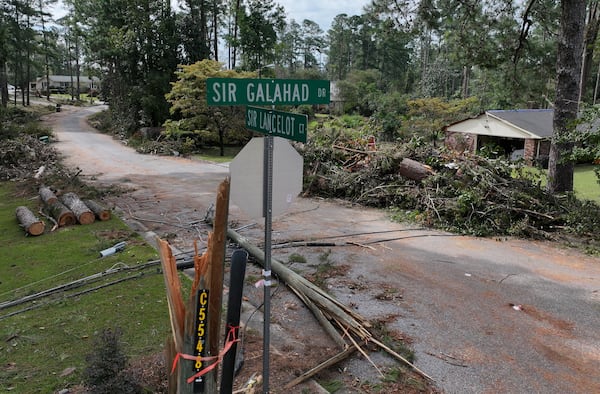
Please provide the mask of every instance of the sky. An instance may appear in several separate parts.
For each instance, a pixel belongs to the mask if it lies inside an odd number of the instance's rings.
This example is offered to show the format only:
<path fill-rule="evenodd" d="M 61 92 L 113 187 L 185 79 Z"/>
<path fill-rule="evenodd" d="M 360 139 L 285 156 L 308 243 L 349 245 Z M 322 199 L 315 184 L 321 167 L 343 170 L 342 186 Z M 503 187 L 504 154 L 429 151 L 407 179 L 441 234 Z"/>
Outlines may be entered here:
<path fill-rule="evenodd" d="M 363 7 L 370 3 L 370 0 L 346 0 L 342 1 L 328 0 L 274 0 L 284 7 L 288 17 L 288 21 L 292 19 L 301 24 L 304 19 L 308 19 L 317 23 L 325 33 L 328 31 L 335 16 L 344 13 L 349 16 L 362 14 Z"/>
<path fill-rule="evenodd" d="M 304 19 L 312 20 L 318 24 L 324 32 L 328 31 L 335 16 L 344 13 L 349 16 L 362 14 L 362 8 L 366 5 L 370 3 L 370 0 L 346 0 L 342 1 L 330 0 L 275 0 L 275 2 L 283 6 L 287 14 L 288 21 L 292 19 L 301 24 Z M 53 16 L 57 18 L 64 16 L 65 12 L 60 2 L 54 9 Z M 178 0 L 172 0 L 173 5 Z"/>

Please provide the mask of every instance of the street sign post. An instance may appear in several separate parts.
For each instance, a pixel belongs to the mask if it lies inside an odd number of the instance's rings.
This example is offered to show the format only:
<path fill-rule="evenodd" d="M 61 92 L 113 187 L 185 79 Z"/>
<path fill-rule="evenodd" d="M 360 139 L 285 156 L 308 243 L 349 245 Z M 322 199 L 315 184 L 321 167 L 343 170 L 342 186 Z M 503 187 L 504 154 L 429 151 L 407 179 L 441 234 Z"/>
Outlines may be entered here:
<path fill-rule="evenodd" d="M 229 166 L 231 180 L 230 191 L 230 199 L 249 216 L 254 219 L 265 218 L 264 202 L 267 197 L 263 189 L 264 157 L 265 151 L 263 137 L 254 137 L 235 157 Z M 282 138 L 273 138 L 273 153 L 272 196 L 271 215 L 276 216 L 283 214 L 291 205 L 302 190 L 303 164 L 303 158 L 288 141 Z"/>
<path fill-rule="evenodd" d="M 308 119 L 307 115 L 296 114 L 248 106 L 246 110 L 246 118 L 245 122 L 248 129 L 262 133 L 300 142 L 306 143 Z"/>
<path fill-rule="evenodd" d="M 230 165 L 232 198 L 239 193 L 234 192 L 237 182 L 242 190 L 239 194 L 247 197 L 252 185 L 259 183 L 255 180 L 245 184 L 253 174 L 262 175 L 263 186 L 262 191 L 262 207 L 255 202 L 251 205 L 252 216 L 265 216 L 264 265 L 263 276 L 264 280 L 263 365 L 263 394 L 269 393 L 270 302 L 271 272 L 271 249 L 272 215 L 279 213 L 279 209 L 285 209 L 302 189 L 302 158 L 287 141 L 273 138 L 276 136 L 301 142 L 306 142 L 307 126 L 307 116 L 274 111 L 274 105 L 330 104 L 330 82 L 326 80 L 256 79 L 226 78 L 207 78 L 206 83 L 206 97 L 208 106 L 259 105 L 273 105 L 272 110 L 255 107 L 248 108 L 246 112 L 246 128 L 266 134 L 262 141 L 263 149 L 263 168 L 256 164 L 249 165 L 246 158 L 234 159 Z M 287 184 L 284 188 L 274 187 L 274 174 L 283 174 L 286 181 L 278 180 L 278 184 Z M 255 152 L 260 148 L 251 141 L 252 146 L 245 154 L 252 156 L 260 156 Z M 280 142 L 286 143 L 283 149 L 278 148 Z M 283 152 L 283 159 L 278 159 L 279 152 Z M 278 172 L 274 171 L 274 162 L 277 163 Z M 299 177 L 292 176 L 298 171 Z M 282 163 L 288 164 L 284 170 Z"/>
<path fill-rule="evenodd" d="M 290 105 L 313 104 L 330 104 L 330 82 L 326 80 L 304 80 L 282 79 L 254 79 L 232 78 L 209 78 L 206 80 L 207 86 L 207 102 L 209 106 L 258 105 Z"/>

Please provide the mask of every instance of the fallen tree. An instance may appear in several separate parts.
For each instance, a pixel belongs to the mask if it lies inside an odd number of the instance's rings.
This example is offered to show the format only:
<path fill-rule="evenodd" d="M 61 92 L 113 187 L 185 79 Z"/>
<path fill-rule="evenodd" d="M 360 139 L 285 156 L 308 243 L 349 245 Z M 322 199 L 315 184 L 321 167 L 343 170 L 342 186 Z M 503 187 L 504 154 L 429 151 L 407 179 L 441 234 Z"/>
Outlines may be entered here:
<path fill-rule="evenodd" d="M 304 156 L 305 195 L 344 199 L 362 205 L 390 209 L 399 220 L 415 221 L 424 225 L 458 233 L 479 236 L 512 236 L 586 243 L 586 248 L 593 247 L 600 251 L 600 234 L 596 231 L 600 218 L 600 207 L 593 201 L 580 200 L 572 194 L 558 196 L 547 193 L 543 187 L 543 173 L 516 163 L 509 162 L 501 158 L 489 158 L 472 154 L 459 154 L 425 144 L 379 144 L 378 151 L 364 154 L 364 161 L 356 151 L 345 153 L 339 147 L 340 142 L 336 140 L 330 147 L 322 141 L 310 141 L 299 148 Z M 348 160 L 354 162 L 361 159 L 365 167 L 347 167 Z"/>
<path fill-rule="evenodd" d="M 35 216 L 32 211 L 30 211 L 28 207 L 20 206 L 16 208 L 16 216 L 19 223 L 24 229 L 28 234 L 35 236 L 39 235 L 44 233 L 45 227 L 45 223 Z"/>

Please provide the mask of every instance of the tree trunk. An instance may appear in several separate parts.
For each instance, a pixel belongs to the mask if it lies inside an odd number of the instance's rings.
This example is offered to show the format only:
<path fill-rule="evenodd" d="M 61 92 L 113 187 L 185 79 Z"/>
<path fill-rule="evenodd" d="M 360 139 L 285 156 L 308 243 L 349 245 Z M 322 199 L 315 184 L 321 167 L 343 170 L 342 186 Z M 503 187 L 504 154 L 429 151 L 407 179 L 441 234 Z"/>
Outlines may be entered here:
<path fill-rule="evenodd" d="M 57 201 L 47 205 L 47 209 L 50 215 L 56 220 L 59 227 L 67 226 L 76 224 L 77 220 L 73 212 L 71 211 L 65 206 L 57 200 Z"/>
<path fill-rule="evenodd" d="M 53 194 L 52 190 L 47 187 L 40 187 L 39 192 L 41 198 L 45 205 L 51 205 L 58 201 L 58 199 L 54 193 Z"/>
<path fill-rule="evenodd" d="M 95 216 L 93 212 L 83 203 L 75 193 L 70 192 L 61 196 L 61 202 L 71 210 L 75 215 L 79 223 L 84 225 L 93 223 L 95 220 Z"/>
<path fill-rule="evenodd" d="M 554 133 L 549 158 L 547 190 L 551 193 L 569 192 L 573 190 L 573 176 L 574 164 L 570 157 L 573 147 L 573 137 L 569 135 L 574 129 L 574 124 L 577 117 L 579 92 L 582 62 L 583 38 L 586 4 L 586 0 L 561 0 L 561 27 L 558 42 L 557 73 L 556 98 L 554 108 Z"/>
<path fill-rule="evenodd" d="M 39 235 L 44 233 L 45 227 L 45 223 L 35 216 L 28 208 L 23 206 L 16 207 L 16 217 L 20 224 L 25 230 L 29 234 L 35 236 Z"/>
<path fill-rule="evenodd" d="M 96 201 L 90 200 L 83 200 L 84 204 L 92 211 L 99 220 L 104 221 L 109 220 L 111 216 L 111 214 L 110 210 L 97 203 Z"/>
<path fill-rule="evenodd" d="M 433 169 L 429 166 L 413 160 L 408 158 L 402 159 L 399 169 L 399 173 L 404 177 L 416 181 L 420 181 L 426 178 L 434 173 Z"/>
<path fill-rule="evenodd" d="M 596 39 L 600 28 L 600 4 L 596 2 L 591 2 L 588 9 L 586 18 L 587 22 L 584 32 L 584 47 L 580 93 L 579 101 L 584 101 L 587 89 L 587 85 L 590 79 L 591 71 L 591 67 L 593 62 L 593 58 Z"/>

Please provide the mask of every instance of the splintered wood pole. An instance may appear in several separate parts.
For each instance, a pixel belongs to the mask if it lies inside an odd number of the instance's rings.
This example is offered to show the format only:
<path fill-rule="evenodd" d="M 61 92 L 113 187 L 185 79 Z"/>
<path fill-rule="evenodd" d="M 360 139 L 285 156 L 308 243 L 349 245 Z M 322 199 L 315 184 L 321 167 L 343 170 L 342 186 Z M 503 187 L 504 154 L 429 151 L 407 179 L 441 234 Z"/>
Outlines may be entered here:
<path fill-rule="evenodd" d="M 216 202 L 215 215 L 213 222 L 212 246 L 209 252 L 209 262 L 206 276 L 209 293 L 208 316 L 209 314 L 208 329 L 208 345 L 209 355 L 216 356 L 219 352 L 221 341 L 220 335 L 221 331 L 221 319 L 224 273 L 224 266 L 227 235 L 227 229 L 229 198 L 230 182 L 228 178 L 219 185 Z M 207 374 L 207 392 L 212 393 L 217 393 L 217 386 L 218 366 Z"/>
<path fill-rule="evenodd" d="M 169 394 L 206 393 L 217 393 L 218 364 L 210 371 L 202 376 L 196 376 L 199 372 L 210 366 L 211 362 L 200 358 L 208 356 L 218 356 L 222 339 L 220 330 L 223 290 L 223 282 L 229 199 L 229 178 L 219 185 L 213 231 L 208 234 L 207 250 L 202 256 L 198 256 L 197 247 L 194 262 L 195 274 L 187 304 L 184 304 L 175 260 L 167 242 L 159 239 L 157 241 L 159 248 L 165 283 L 173 336 L 168 339 L 166 349 L 168 364 L 172 365 L 176 360 L 176 373 L 169 375 Z"/>

